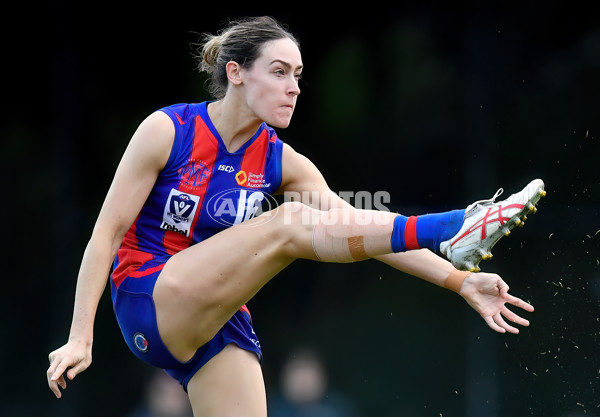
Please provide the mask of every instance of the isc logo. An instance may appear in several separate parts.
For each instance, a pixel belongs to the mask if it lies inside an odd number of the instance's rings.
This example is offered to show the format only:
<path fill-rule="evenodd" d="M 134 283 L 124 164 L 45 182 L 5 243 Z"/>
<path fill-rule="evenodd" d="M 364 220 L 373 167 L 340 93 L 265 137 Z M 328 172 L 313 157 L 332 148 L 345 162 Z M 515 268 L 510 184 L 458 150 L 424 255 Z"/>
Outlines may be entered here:
<path fill-rule="evenodd" d="M 224 171 L 228 173 L 230 173 L 234 171 L 234 167 L 230 165 L 226 165 L 220 164 L 218 168 L 218 171 Z"/>

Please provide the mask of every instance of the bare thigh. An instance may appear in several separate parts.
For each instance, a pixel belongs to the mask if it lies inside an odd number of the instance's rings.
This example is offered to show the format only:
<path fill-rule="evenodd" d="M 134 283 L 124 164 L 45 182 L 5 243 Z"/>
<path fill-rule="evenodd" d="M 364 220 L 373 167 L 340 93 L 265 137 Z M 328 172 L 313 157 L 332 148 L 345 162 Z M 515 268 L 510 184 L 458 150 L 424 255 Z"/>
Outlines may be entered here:
<path fill-rule="evenodd" d="M 247 302 L 274 276 L 297 258 L 302 257 L 310 258 L 315 256 L 311 245 L 312 229 L 308 226 L 284 224 L 282 220 L 283 213 L 270 214 L 277 217 L 269 221 L 257 218 L 225 230 L 173 256 L 164 267 L 157 281 L 153 295 L 156 307 L 159 332 L 166 346 L 176 358 L 182 361 L 190 359 L 198 348 L 210 340 L 243 304 Z"/>
<path fill-rule="evenodd" d="M 266 397 L 262 372 L 257 357 L 254 353 L 243 350 L 233 344 L 228 346 L 214 357 L 195 374 L 188 384 L 188 393 L 195 417 L 267 417 Z"/>

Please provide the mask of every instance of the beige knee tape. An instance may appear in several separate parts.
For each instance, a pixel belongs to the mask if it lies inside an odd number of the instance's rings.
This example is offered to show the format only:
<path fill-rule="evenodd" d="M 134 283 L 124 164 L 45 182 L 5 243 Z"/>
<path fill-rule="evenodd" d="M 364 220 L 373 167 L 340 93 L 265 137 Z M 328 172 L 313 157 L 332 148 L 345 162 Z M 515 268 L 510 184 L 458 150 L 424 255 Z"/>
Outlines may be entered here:
<path fill-rule="evenodd" d="M 471 275 L 471 272 L 454 269 L 447 277 L 444 283 L 444 287 L 449 289 L 457 293 L 459 293 L 463 283 L 467 276 Z"/>
<path fill-rule="evenodd" d="M 350 252 L 350 248 L 348 244 L 348 239 L 340 237 L 336 238 L 332 235 L 331 230 L 328 230 L 331 226 L 324 225 L 319 223 L 314 227 L 312 239 L 312 243 L 313 249 L 318 259 L 325 262 L 334 262 L 345 263 L 354 261 Z"/>

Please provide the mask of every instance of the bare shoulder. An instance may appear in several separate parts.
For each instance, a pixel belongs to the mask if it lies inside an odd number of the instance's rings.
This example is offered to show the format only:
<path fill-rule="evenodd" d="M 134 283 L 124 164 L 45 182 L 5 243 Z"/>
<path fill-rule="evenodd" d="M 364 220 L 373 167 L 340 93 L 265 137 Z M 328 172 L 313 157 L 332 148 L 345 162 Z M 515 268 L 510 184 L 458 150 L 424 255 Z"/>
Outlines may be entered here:
<path fill-rule="evenodd" d="M 156 111 L 149 115 L 141 122 L 132 139 L 134 140 L 141 136 L 145 141 L 154 142 L 171 142 L 172 145 L 175 134 L 175 128 L 172 121 L 168 115 L 161 111 Z"/>
<path fill-rule="evenodd" d="M 281 191 L 296 191 L 319 190 L 327 187 L 324 177 L 319 170 L 310 159 L 295 150 L 289 145 L 284 143 L 282 155 L 282 182 Z"/>
<path fill-rule="evenodd" d="M 156 111 L 145 118 L 140 124 L 132 137 L 126 152 L 135 156 L 135 159 L 141 163 L 148 164 L 153 167 L 161 169 L 167 162 L 174 141 L 175 133 L 175 127 L 170 117 L 161 111 Z"/>
<path fill-rule="evenodd" d="M 155 112 L 144 119 L 139 125 L 132 137 L 125 151 L 117 169 L 110 188 L 97 221 L 96 229 L 106 231 L 111 235 L 122 237 L 133 222 L 147 199 L 155 183 L 157 177 L 168 161 L 175 136 L 175 129 L 173 123 L 167 115 L 161 112 Z"/>
<path fill-rule="evenodd" d="M 282 155 L 282 159 L 283 167 L 286 168 L 289 166 L 292 167 L 298 164 L 302 164 L 304 159 L 308 160 L 308 158 L 294 150 L 290 145 L 284 142 L 283 145 Z"/>

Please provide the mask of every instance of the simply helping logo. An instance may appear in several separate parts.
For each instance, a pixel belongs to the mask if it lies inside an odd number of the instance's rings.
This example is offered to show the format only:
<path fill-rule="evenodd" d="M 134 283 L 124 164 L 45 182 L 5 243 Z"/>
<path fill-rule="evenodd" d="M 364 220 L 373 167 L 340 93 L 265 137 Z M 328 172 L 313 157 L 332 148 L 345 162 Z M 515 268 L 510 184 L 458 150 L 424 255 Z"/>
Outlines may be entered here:
<path fill-rule="evenodd" d="M 277 203 L 273 197 L 260 191 L 254 191 L 236 188 L 222 191 L 209 198 L 206 208 L 209 215 L 215 222 L 225 226 L 239 225 L 248 220 L 257 217 L 263 213 L 276 207 Z M 266 221 L 272 219 L 269 215 L 260 218 Z M 253 226 L 261 223 L 254 222 Z"/>
<path fill-rule="evenodd" d="M 163 220 L 160 227 L 163 229 L 172 231 L 181 234 L 185 236 L 189 236 L 191 225 L 198 207 L 200 197 L 194 195 L 185 193 L 175 189 L 171 189 L 164 211 Z"/>

